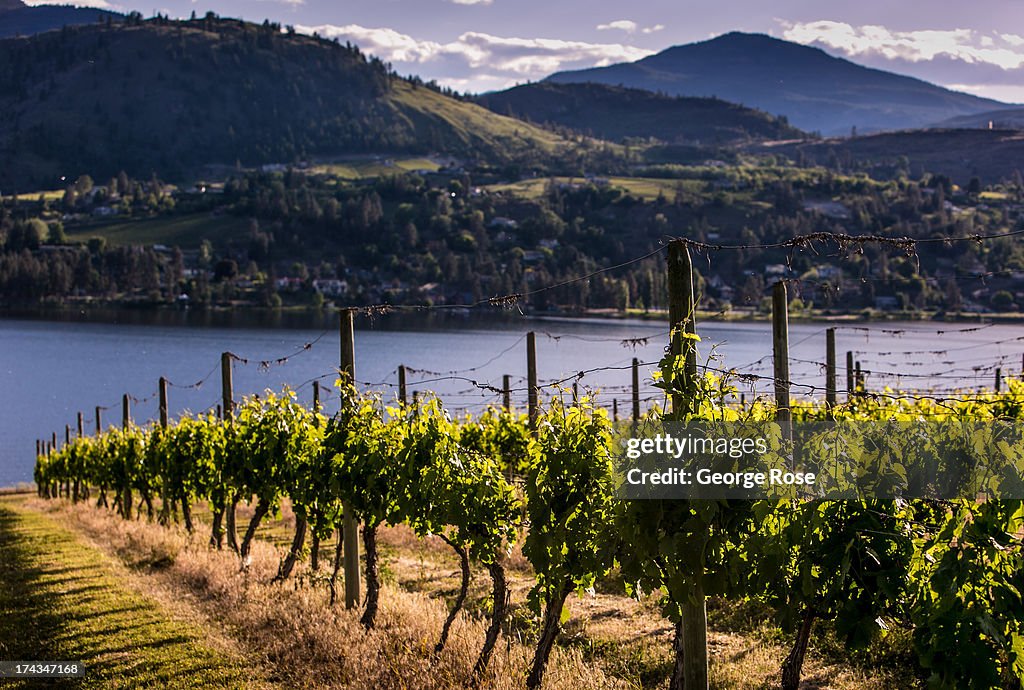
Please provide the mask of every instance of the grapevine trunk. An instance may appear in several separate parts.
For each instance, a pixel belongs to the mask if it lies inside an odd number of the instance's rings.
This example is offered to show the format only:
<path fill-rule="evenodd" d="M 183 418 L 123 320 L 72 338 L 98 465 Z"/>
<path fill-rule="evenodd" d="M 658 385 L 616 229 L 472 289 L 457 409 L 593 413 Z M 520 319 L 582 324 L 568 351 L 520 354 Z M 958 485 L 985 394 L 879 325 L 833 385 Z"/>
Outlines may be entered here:
<path fill-rule="evenodd" d="M 191 513 L 191 507 L 187 497 L 183 497 L 181 500 L 181 507 L 182 515 L 186 530 L 190 534 L 192 534 L 194 530 L 194 526 Z"/>
<path fill-rule="evenodd" d="M 783 664 L 781 680 L 782 690 L 797 690 L 800 682 L 802 667 L 808 647 L 815 617 L 814 611 L 809 609 L 804 612 L 794 645 Z"/>
<path fill-rule="evenodd" d="M 452 547 L 460 559 L 461 581 L 459 593 L 449 614 L 445 621 L 440 638 L 435 647 L 435 653 L 441 653 L 446 645 L 450 630 L 467 597 L 471 574 L 467 549 L 459 545 L 442 535 L 442 539 Z"/>
<path fill-rule="evenodd" d="M 220 550 L 223 548 L 224 534 L 223 524 L 224 514 L 223 504 L 213 508 L 212 525 L 210 541 L 210 546 Z"/>
<path fill-rule="evenodd" d="M 562 610 L 569 591 L 569 583 L 563 583 L 550 597 L 545 608 L 543 626 L 530 673 L 527 680 L 527 686 L 529 690 L 538 690 L 542 685 L 544 672 L 552 649 L 559 631 Z"/>
<path fill-rule="evenodd" d="M 503 566 L 500 562 L 496 561 L 487 567 L 493 582 L 492 593 L 493 602 L 491 620 L 480 655 L 474 668 L 474 677 L 479 678 L 485 673 L 502 628 L 507 608 L 508 599 L 506 579 Z"/>
<path fill-rule="evenodd" d="M 243 562 L 243 566 L 248 566 L 252 540 L 254 539 L 257 528 L 269 510 L 269 503 L 261 497 L 250 521 L 240 547 L 239 554 Z"/>
<path fill-rule="evenodd" d="M 290 550 L 282 563 L 276 578 L 278 580 L 284 580 L 290 577 L 296 563 L 305 543 L 307 528 L 307 522 L 304 516 L 297 515 L 294 535 Z"/>
<path fill-rule="evenodd" d="M 336 586 L 337 578 L 341 565 L 342 561 L 344 538 L 344 529 L 338 529 L 338 539 L 334 556 L 330 581 L 330 606 L 334 606 L 336 599 Z"/>
<path fill-rule="evenodd" d="M 237 496 L 233 496 L 227 509 L 226 514 L 226 533 L 228 546 L 236 553 L 239 553 L 239 548 L 236 521 L 236 513 L 238 501 Z"/>
<path fill-rule="evenodd" d="M 363 528 L 363 537 L 366 556 L 366 607 L 360 622 L 368 629 L 373 629 L 378 608 L 380 585 L 377 544 L 376 540 L 377 526 L 366 523 Z"/>

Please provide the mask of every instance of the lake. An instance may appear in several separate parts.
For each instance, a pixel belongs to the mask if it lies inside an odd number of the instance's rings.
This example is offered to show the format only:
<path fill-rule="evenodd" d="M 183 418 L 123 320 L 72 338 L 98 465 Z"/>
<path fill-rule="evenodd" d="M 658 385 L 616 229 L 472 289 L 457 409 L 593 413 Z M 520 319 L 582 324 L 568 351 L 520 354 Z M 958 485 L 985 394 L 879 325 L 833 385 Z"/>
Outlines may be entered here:
<path fill-rule="evenodd" d="M 101 405 L 103 425 L 121 424 L 121 395 L 132 395 L 132 419 L 141 423 L 158 415 L 157 383 L 160 376 L 168 377 L 170 414 L 211 409 L 220 402 L 220 354 L 228 350 L 249 362 L 236 361 L 233 367 L 235 398 L 289 384 L 304 403 L 311 403 L 314 378 L 329 388 L 340 356 L 336 315 L 282 314 L 258 317 L 211 313 L 102 312 L 53 318 L 1 318 L 0 332 L 0 487 L 32 480 L 35 440 L 56 433 L 62 441 L 66 424 L 75 429 L 77 412 L 85 414 L 85 434 L 95 433 L 94 409 Z M 476 411 L 501 402 L 501 395 L 479 386 L 501 387 L 503 374 L 512 375 L 513 405 L 525 409 L 526 332 L 537 332 L 538 370 L 542 385 L 588 371 L 579 381 L 580 389 L 597 391 L 598 401 L 609 408 L 616 398 L 622 413 L 628 413 L 632 357 L 641 361 L 641 395 L 645 407 L 661 400 L 651 376 L 667 342 L 667 326 L 659 322 L 577 319 L 389 316 L 356 319 L 356 377 L 361 386 L 393 399 L 397 392 L 397 366 L 409 367 L 408 390 L 435 391 L 452 411 Z M 845 351 L 856 351 L 872 388 L 890 386 L 916 390 L 992 386 L 995 365 L 1006 374 L 1019 375 L 1024 341 L 1020 326 L 916 323 L 844 324 L 837 333 L 840 390 L 845 386 Z M 766 322 L 707 322 L 699 325 L 701 361 L 714 368 L 734 367 L 743 372 L 771 377 L 771 325 Z M 823 396 L 826 323 L 792 323 L 790 331 L 791 374 L 796 395 Z M 738 384 L 748 397 L 770 391 L 769 379 Z M 337 394 L 323 397 L 326 412 L 337 408 Z"/>

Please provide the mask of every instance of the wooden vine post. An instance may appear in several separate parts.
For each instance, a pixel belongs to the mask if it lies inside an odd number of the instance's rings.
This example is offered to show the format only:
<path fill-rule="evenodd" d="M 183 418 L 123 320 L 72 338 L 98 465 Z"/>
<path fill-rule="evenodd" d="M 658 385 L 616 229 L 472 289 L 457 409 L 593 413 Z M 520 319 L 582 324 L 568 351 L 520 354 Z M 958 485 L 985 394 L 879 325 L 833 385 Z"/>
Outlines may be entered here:
<path fill-rule="evenodd" d="M 398 395 L 400 403 L 404 407 L 407 403 L 407 392 L 406 369 L 405 365 L 399 365 L 398 370 Z"/>
<path fill-rule="evenodd" d="M 346 609 L 352 609 L 359 605 L 360 599 L 359 547 L 358 526 L 351 505 L 346 501 L 343 505 L 343 522 L 342 529 L 345 596 Z M 340 327 L 340 370 L 347 383 L 355 383 L 354 310 L 345 310 L 341 312 Z"/>
<path fill-rule="evenodd" d="M 37 495 L 41 498 L 50 498 L 49 493 L 48 482 L 46 482 L 37 484 Z M 35 441 L 35 456 L 37 464 L 42 454 L 42 442 L 38 437 Z"/>
<path fill-rule="evenodd" d="M 121 491 L 121 513 L 123 518 L 127 520 L 131 517 L 132 500 L 133 500 L 130 483 L 127 483 L 118 489 Z M 124 430 L 128 430 L 131 424 L 130 405 L 130 399 L 127 393 L 122 396 L 122 425 Z"/>
<path fill-rule="evenodd" d="M 95 419 L 96 435 L 97 437 L 101 436 L 103 432 L 102 428 L 101 407 L 99 406 L 95 406 Z M 102 482 L 99 487 L 99 492 L 98 505 L 101 505 L 106 508 L 108 505 L 106 494 L 107 486 Z"/>
<path fill-rule="evenodd" d="M 695 317 L 695 301 L 693 287 L 692 264 L 688 248 L 682 241 L 675 241 L 669 244 L 668 261 L 669 314 L 672 333 L 671 349 L 673 356 L 684 358 L 683 381 L 682 388 L 692 400 L 685 400 L 683 395 L 677 392 L 672 398 L 673 411 L 678 413 L 690 408 L 695 390 L 696 376 Z"/>
<path fill-rule="evenodd" d="M 159 422 L 161 427 L 165 429 L 169 426 L 168 401 L 168 383 L 166 377 L 160 377 L 159 382 Z"/>
<path fill-rule="evenodd" d="M 827 407 L 830 411 L 837 405 L 836 370 L 836 349 L 835 328 L 828 328 L 826 332 L 826 403 Z"/>
<path fill-rule="evenodd" d="M 223 421 L 230 421 L 233 417 L 233 388 L 231 358 L 231 353 L 225 351 L 221 356 L 222 392 L 222 399 L 221 412 Z"/>
<path fill-rule="evenodd" d="M 634 436 L 637 432 L 640 416 L 639 370 L 639 360 L 635 356 L 632 360 L 632 365 L 631 369 L 632 375 L 632 432 Z"/>
<path fill-rule="evenodd" d="M 781 281 L 776 283 L 773 290 L 773 372 L 776 403 L 776 420 L 780 425 L 784 440 L 792 440 L 792 417 L 790 403 L 790 386 L 788 315 L 788 297 L 786 284 Z"/>
<path fill-rule="evenodd" d="M 697 376 L 695 339 L 684 336 L 695 333 L 695 301 L 693 285 L 691 256 L 685 243 L 677 240 L 670 243 L 668 249 L 669 314 L 671 331 L 671 353 L 684 361 L 682 392 L 672 394 L 672 409 L 675 416 L 679 417 L 691 410 L 696 400 L 695 389 Z M 690 597 L 680 603 L 681 619 L 676 632 L 677 646 L 682 652 L 681 679 L 674 673 L 670 687 L 688 690 L 708 690 L 707 626 L 706 603 L 702 577 L 697 577 Z M 638 417 L 638 388 L 636 374 L 637 363 L 634 358 L 634 426 Z"/>
<path fill-rule="evenodd" d="M 503 400 L 503 406 L 506 411 L 511 411 L 511 376 L 506 373 L 503 377 L 503 390 L 502 394 Z"/>
<path fill-rule="evenodd" d="M 72 483 L 70 477 L 65 478 L 64 491 L 64 495 L 67 499 L 72 496 Z M 71 436 L 70 425 L 65 425 L 65 447 L 71 443 Z"/>
<path fill-rule="evenodd" d="M 527 332 L 527 363 L 528 407 L 529 426 L 532 431 L 536 431 L 539 415 L 538 401 L 539 397 L 537 373 L 536 338 L 534 331 Z"/>
<path fill-rule="evenodd" d="M 847 351 L 846 356 L 846 372 L 847 384 L 846 388 L 847 396 L 847 401 L 850 402 L 854 395 L 854 359 L 852 351 Z"/>
<path fill-rule="evenodd" d="M 220 517 L 219 512 L 215 510 L 213 518 L 213 532 L 210 539 L 220 548 L 221 543 L 220 532 L 221 523 L 223 520 L 225 533 L 228 545 L 235 553 L 239 553 L 239 543 L 236 524 L 236 510 L 239 497 L 231 491 L 225 501 L 223 518 Z M 233 395 L 232 356 L 230 352 L 222 352 L 221 359 L 222 401 L 220 408 L 220 415 L 225 424 L 231 425 L 233 418 Z"/>
<path fill-rule="evenodd" d="M 81 475 L 76 474 L 73 484 L 72 494 L 74 502 L 78 502 L 80 497 L 84 495 L 88 487 L 83 486 Z M 82 412 L 77 412 L 77 438 L 80 439 L 84 437 L 84 416 Z"/>

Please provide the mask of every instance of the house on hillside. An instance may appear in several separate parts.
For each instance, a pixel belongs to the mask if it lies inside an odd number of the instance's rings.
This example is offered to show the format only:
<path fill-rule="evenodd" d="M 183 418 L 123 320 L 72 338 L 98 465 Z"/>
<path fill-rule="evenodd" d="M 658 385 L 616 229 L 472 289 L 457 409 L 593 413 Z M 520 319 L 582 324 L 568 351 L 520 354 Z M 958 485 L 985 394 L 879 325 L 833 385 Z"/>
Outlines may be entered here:
<path fill-rule="evenodd" d="M 278 291 L 289 292 L 293 292 L 302 288 L 302 280 L 296 277 L 281 277 L 276 280 L 275 285 Z"/>
<path fill-rule="evenodd" d="M 498 228 L 502 229 L 513 230 L 518 228 L 518 222 L 510 218 L 498 216 L 491 219 L 487 226 L 490 228 Z"/>
<path fill-rule="evenodd" d="M 830 200 L 808 200 L 803 203 L 804 211 L 817 212 L 826 217 L 834 219 L 843 220 L 849 219 L 851 216 L 849 209 L 843 204 L 839 202 Z"/>
<path fill-rule="evenodd" d="M 312 282 L 314 290 L 326 296 L 333 297 L 338 297 L 347 294 L 348 290 L 348 285 L 346 281 L 337 279 L 317 279 Z"/>

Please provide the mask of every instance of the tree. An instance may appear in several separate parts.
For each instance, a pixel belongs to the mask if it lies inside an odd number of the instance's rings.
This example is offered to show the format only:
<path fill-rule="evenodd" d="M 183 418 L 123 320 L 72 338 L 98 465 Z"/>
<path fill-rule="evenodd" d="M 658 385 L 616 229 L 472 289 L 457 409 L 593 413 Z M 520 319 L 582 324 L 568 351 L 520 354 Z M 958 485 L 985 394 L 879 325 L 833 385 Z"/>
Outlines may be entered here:
<path fill-rule="evenodd" d="M 74 187 L 76 192 L 80 195 L 87 195 L 93 190 L 94 184 L 93 179 L 87 174 L 86 174 L 79 177 L 76 181 Z"/>
<path fill-rule="evenodd" d="M 48 236 L 48 228 L 45 222 L 36 218 L 32 218 L 23 227 L 23 234 L 22 247 L 30 249 L 37 249 L 42 242 L 44 237 Z"/>
<path fill-rule="evenodd" d="M 991 303 L 994 308 L 1001 311 L 1009 311 L 1015 306 L 1012 293 L 1006 290 L 999 290 L 991 297 Z"/>
<path fill-rule="evenodd" d="M 60 221 L 55 221 L 49 225 L 47 238 L 49 244 L 58 245 L 62 245 L 66 243 L 67 239 L 63 225 Z"/>
<path fill-rule="evenodd" d="M 237 264 L 234 260 L 228 259 L 224 259 L 219 261 L 218 261 L 214 268 L 214 280 L 217 281 L 229 280 L 237 276 L 238 272 Z"/>

